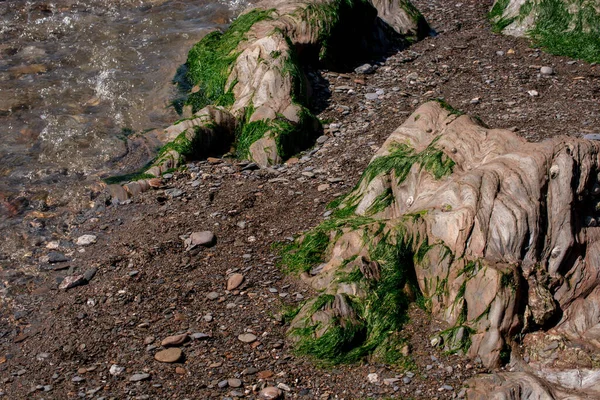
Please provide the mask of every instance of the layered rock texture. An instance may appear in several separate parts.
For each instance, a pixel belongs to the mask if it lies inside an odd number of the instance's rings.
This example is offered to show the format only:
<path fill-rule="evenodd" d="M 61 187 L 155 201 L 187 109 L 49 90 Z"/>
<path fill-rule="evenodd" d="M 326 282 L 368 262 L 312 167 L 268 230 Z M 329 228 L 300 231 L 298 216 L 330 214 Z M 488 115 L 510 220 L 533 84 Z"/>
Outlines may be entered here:
<path fill-rule="evenodd" d="M 492 368 L 511 361 L 518 374 L 494 375 L 469 386 L 472 398 L 574 398 L 599 395 L 600 373 L 584 354 L 600 350 L 600 230 L 597 219 L 600 207 L 600 143 L 561 136 L 541 143 L 529 143 L 507 130 L 491 129 L 437 101 L 422 105 L 387 140 L 369 164 L 356 188 L 332 206 L 332 216 L 283 251 L 283 263 L 322 294 L 305 304 L 291 324 L 290 335 L 303 353 L 335 361 L 352 361 L 368 355 L 392 362 L 401 359 L 401 332 L 409 302 L 416 301 L 449 327 L 432 341 L 449 351 L 463 352 Z"/>
<path fill-rule="evenodd" d="M 497 31 L 517 36 L 530 36 L 536 43 L 552 53 L 583 59 L 589 62 L 600 62 L 600 1 L 596 0 L 496 0 L 490 13 L 490 17 L 494 26 Z"/>

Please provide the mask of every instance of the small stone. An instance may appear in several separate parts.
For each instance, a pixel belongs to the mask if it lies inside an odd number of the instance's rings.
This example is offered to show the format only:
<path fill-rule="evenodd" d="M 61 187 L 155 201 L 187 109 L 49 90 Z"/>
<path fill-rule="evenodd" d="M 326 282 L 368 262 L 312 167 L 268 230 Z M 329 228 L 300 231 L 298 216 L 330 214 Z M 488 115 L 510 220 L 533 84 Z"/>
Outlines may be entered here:
<path fill-rule="evenodd" d="M 481 98 L 477 97 L 475 98 L 474 98 L 470 100 L 470 104 L 474 104 L 475 105 L 480 103 L 481 102 Z"/>
<path fill-rule="evenodd" d="M 379 97 L 380 96 L 376 93 L 366 93 L 365 96 L 366 99 L 369 100 L 377 100 Z"/>
<path fill-rule="evenodd" d="M 499 56 L 504 56 L 505 54 L 505 52 L 501 50 L 500 51 L 496 51 L 496 54 Z"/>
<path fill-rule="evenodd" d="M 133 374 L 129 379 L 129 381 L 134 382 L 142 381 L 147 380 L 150 378 L 150 374 L 144 373 L 135 373 L 137 374 Z"/>
<path fill-rule="evenodd" d="M 242 386 L 242 381 L 239 379 L 235 378 L 231 378 L 227 380 L 229 386 L 233 388 L 238 388 Z"/>
<path fill-rule="evenodd" d="M 453 389 L 453 387 L 449 385 L 444 385 L 443 384 L 442 389 L 449 391 L 452 391 Z"/>
<path fill-rule="evenodd" d="M 245 334 L 240 334 L 238 337 L 239 340 L 245 343 L 251 343 L 257 340 L 257 336 L 253 334 L 249 333 L 243 333 Z"/>
<path fill-rule="evenodd" d="M 373 66 L 367 63 L 355 68 L 354 72 L 358 74 L 370 74 L 374 72 L 375 70 Z"/>
<path fill-rule="evenodd" d="M 186 250 L 190 250 L 198 246 L 209 247 L 213 247 L 216 243 L 216 237 L 213 232 L 209 231 L 202 231 L 200 232 L 193 232 L 188 239 L 185 240 Z"/>
<path fill-rule="evenodd" d="M 291 391 L 291 388 L 287 385 L 283 383 L 278 383 L 277 386 L 277 388 L 281 389 L 288 392 Z"/>
<path fill-rule="evenodd" d="M 395 378 L 385 378 L 383 381 L 384 384 L 390 386 L 394 384 L 400 380 L 401 379 Z"/>
<path fill-rule="evenodd" d="M 186 372 L 186 370 L 184 368 L 177 366 L 175 370 L 176 373 L 180 375 L 184 375 Z"/>
<path fill-rule="evenodd" d="M 554 73 L 553 68 L 546 66 L 544 66 L 540 68 L 540 73 L 543 75 L 553 75 Z"/>
<path fill-rule="evenodd" d="M 536 97 L 539 96 L 539 93 L 535 90 L 530 90 L 526 92 L 532 97 Z"/>
<path fill-rule="evenodd" d="M 121 374 L 125 369 L 124 367 L 114 364 L 109 368 L 109 373 L 114 376 L 117 376 Z"/>
<path fill-rule="evenodd" d="M 218 387 L 222 389 L 226 388 L 227 386 L 228 388 L 228 382 L 227 380 L 223 380 L 223 381 L 218 382 Z"/>
<path fill-rule="evenodd" d="M 79 376 L 75 376 L 70 380 L 73 382 L 77 383 L 81 382 L 85 380 L 85 378 Z"/>
<path fill-rule="evenodd" d="M 412 380 L 410 377 L 406 376 L 402 378 L 403 383 L 405 384 L 409 384 L 413 381 Z"/>
<path fill-rule="evenodd" d="M 323 135 L 319 137 L 316 142 L 319 144 L 322 144 L 326 142 L 329 138 L 328 136 L 324 135 Z"/>
<path fill-rule="evenodd" d="M 209 293 L 208 293 L 206 297 L 210 300 L 217 300 L 215 299 L 219 298 L 219 294 L 216 292 L 211 292 Z"/>
<path fill-rule="evenodd" d="M 266 387 L 260 391 L 259 396 L 261 399 L 268 400 L 272 400 L 279 399 L 282 394 L 281 390 L 275 387 L 269 386 L 270 387 Z"/>
<path fill-rule="evenodd" d="M 211 337 L 207 334 L 198 332 L 190 335 L 191 339 L 196 340 L 202 340 L 210 338 Z"/>
<path fill-rule="evenodd" d="M 507 50 L 506 54 L 510 55 L 514 55 L 515 53 L 516 52 L 512 49 L 508 49 L 510 50 Z"/>
<path fill-rule="evenodd" d="M 83 274 L 79 274 L 81 275 L 77 275 L 69 276 L 65 277 L 59 286 L 59 289 L 63 290 L 67 290 L 78 286 L 85 285 L 87 282 Z"/>
<path fill-rule="evenodd" d="M 327 190 L 331 187 L 330 186 L 329 184 L 322 184 L 318 186 L 317 190 L 320 192 L 322 192 Z"/>
<path fill-rule="evenodd" d="M 244 276 L 242 274 L 238 273 L 233 273 L 229 278 L 227 282 L 227 291 L 231 291 L 237 288 L 241 285 L 244 280 Z"/>
<path fill-rule="evenodd" d="M 273 372 L 269 370 L 264 370 L 266 371 L 259 371 L 257 375 L 259 379 L 263 379 L 265 380 L 271 378 L 274 374 Z"/>
<path fill-rule="evenodd" d="M 170 348 L 165 350 L 157 352 L 154 357 L 158 361 L 164 363 L 172 363 L 176 362 L 180 360 L 182 356 L 182 350 L 178 348 Z"/>
<path fill-rule="evenodd" d="M 170 189 L 166 189 L 164 194 L 172 198 L 176 198 L 181 196 L 184 194 L 183 190 L 177 188 L 174 188 Z"/>
<path fill-rule="evenodd" d="M 82 235 L 77 239 L 76 244 L 82 246 L 86 246 L 95 243 L 97 238 L 95 235 Z"/>
<path fill-rule="evenodd" d="M 213 316 L 209 314 L 203 316 L 204 321 L 209 322 L 211 322 L 213 320 Z"/>
<path fill-rule="evenodd" d="M 377 383 L 379 380 L 378 374 L 374 373 L 371 373 L 367 375 L 367 379 L 369 383 Z"/>
<path fill-rule="evenodd" d="M 69 261 L 69 258 L 64 255 L 64 254 L 57 252 L 52 251 L 48 253 L 48 262 L 51 263 L 58 263 L 65 262 Z"/>
<path fill-rule="evenodd" d="M 186 334 L 182 334 L 178 335 L 175 335 L 167 337 L 166 338 L 162 340 L 161 345 L 164 347 L 177 346 L 182 344 L 188 339 L 188 335 Z"/>
<path fill-rule="evenodd" d="M 257 373 L 258 371 L 258 369 L 254 367 L 250 367 L 245 369 L 241 372 L 241 375 L 245 376 L 249 375 L 253 375 Z"/>

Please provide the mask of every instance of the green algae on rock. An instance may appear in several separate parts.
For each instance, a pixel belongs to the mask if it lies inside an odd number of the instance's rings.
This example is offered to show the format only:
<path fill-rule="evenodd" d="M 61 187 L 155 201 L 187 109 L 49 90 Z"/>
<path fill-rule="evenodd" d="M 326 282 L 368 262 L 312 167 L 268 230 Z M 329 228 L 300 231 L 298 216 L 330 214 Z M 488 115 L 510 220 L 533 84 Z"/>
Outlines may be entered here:
<path fill-rule="evenodd" d="M 495 31 L 518 36 L 526 35 L 533 39 L 535 45 L 543 48 L 550 53 L 584 60 L 588 62 L 600 62 L 600 1 L 596 0 L 496 0 L 489 14 Z"/>
<path fill-rule="evenodd" d="M 597 224 L 585 224 L 591 218 L 600 218 L 595 209 L 600 161 L 600 143 L 561 136 L 541 143 L 528 143 L 509 131 L 485 127 L 474 118 L 454 112 L 438 102 L 428 102 L 419 108 L 384 142 L 353 191 L 330 206 L 334 211 L 330 218 L 282 249 L 282 267 L 295 274 L 321 294 L 303 305 L 294 318 L 288 332 L 298 351 L 330 363 L 354 362 L 367 356 L 385 362 L 410 362 L 398 352 L 403 343 L 402 332 L 410 302 L 416 302 L 448 326 L 433 342 L 449 351 L 479 358 L 485 366 L 494 367 L 507 363 L 515 350 L 527 351 L 525 336 L 551 328 L 554 335 L 597 345 L 596 331 L 600 323 L 594 304 L 600 299 L 600 244 Z M 542 362 L 538 376 L 545 374 Z"/>

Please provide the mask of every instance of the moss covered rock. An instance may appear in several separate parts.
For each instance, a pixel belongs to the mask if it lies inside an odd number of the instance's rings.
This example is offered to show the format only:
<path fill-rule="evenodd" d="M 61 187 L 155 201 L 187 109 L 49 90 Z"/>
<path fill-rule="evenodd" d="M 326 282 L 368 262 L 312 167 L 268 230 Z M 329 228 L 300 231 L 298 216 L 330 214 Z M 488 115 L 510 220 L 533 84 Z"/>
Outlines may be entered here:
<path fill-rule="evenodd" d="M 530 36 L 536 44 L 554 54 L 562 55 L 585 60 L 589 62 L 600 62 L 600 0 L 496 0 L 489 15 L 495 30 L 517 36 Z"/>
<path fill-rule="evenodd" d="M 387 140 L 368 165 L 355 190 L 332 205 L 333 216 L 284 249 L 281 263 L 322 294 L 305 304 L 294 319 L 289 332 L 301 352 L 334 362 L 354 361 L 368 355 L 400 363 L 401 334 L 409 302 L 416 301 L 448 325 L 436 342 L 450 352 L 463 352 L 492 368 L 508 362 L 514 349 L 527 350 L 523 340 L 529 333 L 551 329 L 555 336 L 599 349 L 600 313 L 596 312 L 600 294 L 600 230 L 593 221 L 599 217 L 596 205 L 600 199 L 600 143 L 561 136 L 541 143 L 528 143 L 507 130 L 491 129 L 441 103 L 431 102 L 420 107 Z"/>

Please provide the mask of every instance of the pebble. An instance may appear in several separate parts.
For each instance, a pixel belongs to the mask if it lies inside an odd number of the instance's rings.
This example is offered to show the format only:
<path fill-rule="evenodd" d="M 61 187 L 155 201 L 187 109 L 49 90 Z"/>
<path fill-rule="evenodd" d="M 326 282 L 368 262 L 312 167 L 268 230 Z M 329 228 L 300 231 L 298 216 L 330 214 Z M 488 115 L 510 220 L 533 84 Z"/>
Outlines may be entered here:
<path fill-rule="evenodd" d="M 554 72 L 553 68 L 546 66 L 544 66 L 540 68 L 540 71 L 542 75 L 553 75 L 554 73 Z"/>
<path fill-rule="evenodd" d="M 283 383 L 278 383 L 277 386 L 277 388 L 281 389 L 288 392 L 291 391 L 291 388 L 287 385 Z"/>
<path fill-rule="evenodd" d="M 320 184 L 317 188 L 318 191 L 321 192 L 328 190 L 330 187 L 330 185 L 328 184 Z"/>
<path fill-rule="evenodd" d="M 48 253 L 48 262 L 51 263 L 58 263 L 65 262 L 69 261 L 69 258 L 64 255 L 64 254 L 57 252 L 52 251 Z"/>
<path fill-rule="evenodd" d="M 207 334 L 198 332 L 190 335 L 191 339 L 196 340 L 202 340 L 210 338 L 211 337 Z M 212 317 L 211 318 L 212 320 Z"/>
<path fill-rule="evenodd" d="M 188 336 L 187 334 L 181 334 L 179 335 L 175 335 L 164 338 L 161 343 L 162 347 L 177 346 L 182 344 L 187 340 Z"/>
<path fill-rule="evenodd" d="M 242 381 L 239 379 L 235 378 L 231 378 L 227 380 L 229 386 L 233 388 L 238 388 L 242 386 Z"/>
<path fill-rule="evenodd" d="M 358 74 L 369 74 L 373 73 L 375 69 L 374 68 L 371 64 L 366 63 L 356 68 L 355 68 L 354 72 Z"/>
<path fill-rule="evenodd" d="M 535 90 L 530 90 L 526 92 L 532 97 L 536 97 L 539 96 L 539 93 Z"/>
<path fill-rule="evenodd" d="M 63 279 L 59 286 L 59 289 L 63 290 L 67 290 L 78 286 L 84 285 L 88 282 L 87 281 L 82 273 L 78 275 L 68 276 Z"/>
<path fill-rule="evenodd" d="M 163 350 L 156 353 L 154 357 L 157 361 L 165 363 L 172 363 L 176 362 L 181 359 L 182 355 L 183 354 L 181 349 L 177 348 L 168 348 L 170 349 Z"/>
<path fill-rule="evenodd" d="M 86 246 L 92 244 L 96 242 L 97 238 L 95 235 L 83 235 L 77 238 L 76 244 L 80 246 Z"/>
<path fill-rule="evenodd" d="M 443 390 L 452 391 L 453 389 L 453 387 L 449 385 L 443 385 L 442 388 Z"/>
<path fill-rule="evenodd" d="M 316 142 L 319 144 L 322 144 L 326 142 L 329 138 L 328 136 L 324 135 L 323 135 L 319 137 Z"/>
<path fill-rule="evenodd" d="M 215 299 L 219 298 L 219 294 L 216 292 L 211 292 L 209 293 L 208 293 L 206 297 L 210 300 L 217 300 Z"/>
<path fill-rule="evenodd" d="M 209 314 L 203 316 L 204 321 L 209 322 L 211 322 L 213 320 L 213 316 Z"/>
<path fill-rule="evenodd" d="M 366 99 L 369 100 L 377 100 L 379 97 L 380 96 L 376 93 L 366 93 L 365 96 Z"/>
<path fill-rule="evenodd" d="M 406 384 L 410 384 L 412 382 L 412 378 L 411 378 L 407 376 L 406 376 L 402 378 L 403 383 Z"/>
<path fill-rule="evenodd" d="M 227 388 L 228 386 L 228 382 L 227 380 L 223 380 L 218 382 L 218 387 L 222 389 Z"/>
<path fill-rule="evenodd" d="M 188 239 L 185 240 L 186 250 L 190 250 L 198 246 L 209 247 L 213 247 L 216 243 L 216 237 L 213 232 L 209 231 L 202 231 L 200 232 L 193 232 Z"/>
<path fill-rule="evenodd" d="M 109 368 L 109 373 L 114 376 L 117 376 L 121 374 L 125 369 L 124 367 L 114 364 Z"/>
<path fill-rule="evenodd" d="M 238 273 L 233 273 L 229 278 L 227 282 L 227 291 L 231 291 L 237 288 L 241 285 L 244 280 L 244 276 L 242 274 Z"/>
<path fill-rule="evenodd" d="M 245 334 L 240 334 L 238 337 L 239 340 L 245 343 L 251 343 L 257 340 L 257 336 L 253 334 L 249 333 L 243 333 Z"/>
<path fill-rule="evenodd" d="M 269 386 L 270 387 L 266 387 L 260 391 L 259 396 L 261 399 L 268 400 L 274 400 L 279 398 L 282 394 L 281 390 L 275 387 Z"/>
<path fill-rule="evenodd" d="M 135 373 L 137 374 L 133 374 L 129 379 L 129 381 L 134 382 L 142 381 L 147 380 L 150 378 L 150 374 L 144 373 Z"/>
<path fill-rule="evenodd" d="M 374 373 L 371 373 L 367 375 L 367 379 L 369 383 L 377 383 L 379 380 L 378 374 Z"/>
<path fill-rule="evenodd" d="M 172 198 L 176 198 L 181 196 L 184 194 L 183 190 L 177 188 L 174 188 L 170 189 L 166 189 L 164 194 Z"/>

